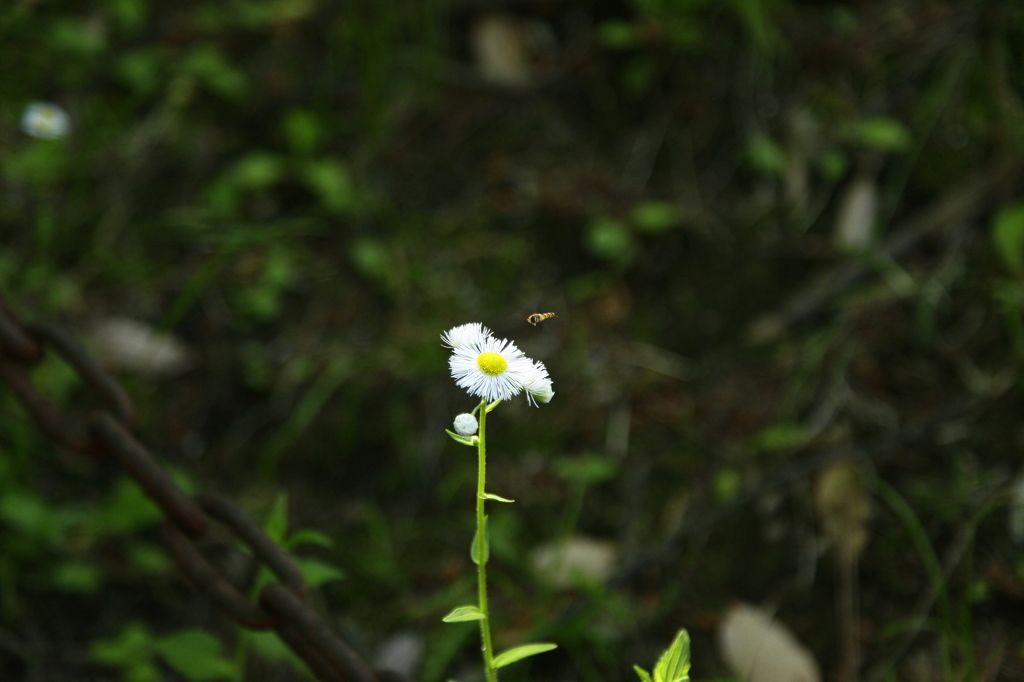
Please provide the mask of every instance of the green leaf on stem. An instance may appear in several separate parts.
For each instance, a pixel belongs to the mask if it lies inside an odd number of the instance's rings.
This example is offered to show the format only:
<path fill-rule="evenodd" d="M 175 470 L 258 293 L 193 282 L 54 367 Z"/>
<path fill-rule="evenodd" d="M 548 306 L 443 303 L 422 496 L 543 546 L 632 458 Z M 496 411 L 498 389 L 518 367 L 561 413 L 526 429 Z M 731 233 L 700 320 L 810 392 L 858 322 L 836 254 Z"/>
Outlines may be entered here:
<path fill-rule="evenodd" d="M 469 446 L 476 446 L 478 438 L 477 436 L 463 436 L 451 431 L 446 429 L 446 432 L 457 442 Z"/>
<path fill-rule="evenodd" d="M 686 629 L 680 629 L 673 642 L 658 660 L 654 670 L 654 682 L 685 682 L 689 681 L 690 659 L 690 640 Z"/>
<path fill-rule="evenodd" d="M 495 670 L 525 658 L 555 649 L 558 645 L 551 643 L 538 643 L 519 646 L 504 652 L 495 657 L 493 664 Z"/>
<path fill-rule="evenodd" d="M 489 534 L 487 528 L 487 517 L 484 515 L 483 536 L 483 540 L 481 544 L 480 539 L 480 529 L 478 528 L 474 536 L 471 548 L 471 559 L 475 565 L 486 564 L 489 558 Z"/>
<path fill-rule="evenodd" d="M 484 620 L 486 617 L 476 605 L 467 605 L 455 608 L 442 619 L 443 622 L 450 623 Z"/>
<path fill-rule="evenodd" d="M 652 679 L 649 673 L 645 670 L 634 664 L 633 668 L 637 673 L 641 680 L 641 682 L 652 682 Z"/>
<path fill-rule="evenodd" d="M 500 496 L 488 493 L 484 493 L 481 499 L 489 500 L 493 500 L 499 502 L 508 503 L 512 503 L 515 501 L 511 499 L 504 498 Z"/>
<path fill-rule="evenodd" d="M 501 399 L 499 399 L 495 401 L 486 406 L 486 413 L 489 413 L 488 414 L 494 409 L 502 402 Z"/>

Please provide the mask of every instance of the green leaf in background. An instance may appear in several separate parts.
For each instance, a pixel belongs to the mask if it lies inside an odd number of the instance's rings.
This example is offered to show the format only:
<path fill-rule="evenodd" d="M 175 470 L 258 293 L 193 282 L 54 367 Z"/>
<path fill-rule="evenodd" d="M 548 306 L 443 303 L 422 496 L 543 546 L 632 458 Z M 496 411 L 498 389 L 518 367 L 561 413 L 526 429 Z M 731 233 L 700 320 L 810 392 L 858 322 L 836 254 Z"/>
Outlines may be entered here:
<path fill-rule="evenodd" d="M 57 544 L 60 540 L 62 535 L 51 508 L 39 497 L 26 491 L 14 489 L 0 497 L 0 518 L 18 531 L 32 537 L 41 539 L 52 544 Z"/>
<path fill-rule="evenodd" d="M 245 74 L 230 64 L 223 56 L 218 48 L 211 44 L 196 46 L 183 60 L 181 66 L 181 72 L 196 77 L 208 90 L 229 100 L 238 100 L 245 96 L 249 89 L 249 83 Z"/>
<path fill-rule="evenodd" d="M 615 476 L 618 470 L 616 463 L 606 457 L 594 455 L 595 456 L 567 457 L 556 460 L 552 465 L 553 474 L 564 480 L 589 485 L 609 480 Z"/>
<path fill-rule="evenodd" d="M 123 669 L 124 679 L 136 682 L 155 682 L 162 678 L 153 660 L 154 653 L 153 644 L 154 640 L 146 626 L 140 623 L 129 623 L 113 638 L 94 640 L 88 648 L 92 660 L 101 665 Z"/>
<path fill-rule="evenodd" d="M 654 682 L 683 682 L 689 679 L 688 675 L 690 668 L 690 641 L 688 633 L 685 629 L 680 629 L 672 643 L 659 659 L 654 670 Z"/>
<path fill-rule="evenodd" d="M 297 668 L 303 670 L 305 669 L 305 664 L 280 638 L 275 631 L 258 631 L 248 633 L 250 646 L 262 657 L 272 661 L 287 661 Z"/>
<path fill-rule="evenodd" d="M 494 668 L 498 669 L 525 658 L 556 649 L 558 645 L 551 643 L 537 643 L 519 646 L 504 652 L 495 657 L 494 662 Z"/>
<path fill-rule="evenodd" d="M 910 147 L 912 140 L 910 133 L 904 125 L 896 119 L 885 117 L 876 117 L 862 120 L 850 126 L 847 136 L 852 141 L 865 147 L 882 151 L 888 151 L 897 152 L 904 151 Z"/>
<path fill-rule="evenodd" d="M 601 23 L 597 28 L 597 42 L 606 49 L 619 50 L 632 48 L 640 45 L 635 25 L 630 22 L 618 20 L 609 20 Z"/>
<path fill-rule="evenodd" d="M 259 189 L 275 184 L 284 176 L 284 162 L 279 156 L 266 152 L 258 152 L 248 154 L 237 162 L 229 172 L 230 182 L 235 186 L 247 189 Z"/>
<path fill-rule="evenodd" d="M 283 159 L 277 155 L 262 151 L 256 151 L 247 154 L 211 183 L 205 191 L 206 201 L 215 212 L 224 215 L 231 215 L 236 211 L 239 199 L 243 192 L 267 188 L 279 182 L 284 176 L 286 168 Z"/>
<path fill-rule="evenodd" d="M 129 561 L 133 568 L 145 574 L 158 575 L 167 573 L 173 565 L 164 550 L 160 547 L 141 542 L 135 542 L 129 548 Z"/>
<path fill-rule="evenodd" d="M 240 317 L 261 322 L 267 322 L 277 319 L 281 312 L 281 292 L 275 287 L 261 283 L 260 285 L 236 290 L 230 299 Z"/>
<path fill-rule="evenodd" d="M 316 114 L 308 109 L 296 108 L 289 111 L 285 117 L 282 125 L 285 137 L 292 152 L 298 154 L 309 154 L 315 151 L 322 143 L 324 136 L 324 127 Z"/>
<path fill-rule="evenodd" d="M 122 478 L 115 483 L 114 488 L 104 505 L 93 518 L 94 532 L 103 535 L 118 535 L 125 534 L 158 524 L 164 517 L 159 508 L 146 495 L 137 484 L 127 478 Z"/>
<path fill-rule="evenodd" d="M 92 21 L 72 19 L 58 19 L 52 25 L 49 40 L 49 47 L 77 58 L 87 58 L 97 55 L 105 49 L 107 45 L 106 31 L 101 23 Z"/>
<path fill-rule="evenodd" d="M 816 160 L 819 171 L 826 179 L 833 181 L 838 180 L 844 176 L 849 166 L 849 161 L 846 155 L 842 150 L 836 149 L 830 149 L 822 152 Z"/>
<path fill-rule="evenodd" d="M 296 269 L 294 265 L 294 259 L 291 252 L 285 248 L 275 247 L 268 250 L 263 265 L 262 284 L 275 290 L 281 290 L 292 286 L 297 278 Z"/>
<path fill-rule="evenodd" d="M 116 62 L 115 72 L 119 80 L 127 85 L 138 94 L 149 94 L 156 91 L 161 84 L 161 73 L 166 57 L 163 50 L 155 48 L 135 50 L 122 55 Z"/>
<path fill-rule="evenodd" d="M 487 526 L 488 522 L 487 516 L 484 516 L 483 537 L 482 544 L 480 540 L 479 528 L 473 538 L 471 546 L 471 559 L 475 565 L 487 564 L 489 557 L 489 534 Z"/>
<path fill-rule="evenodd" d="M 679 222 L 679 211 L 673 203 L 657 201 L 648 201 L 636 205 L 632 212 L 632 222 L 637 230 L 652 233 L 660 233 L 677 226 Z"/>
<path fill-rule="evenodd" d="M 149 6 L 148 0 L 106 0 L 105 4 L 109 14 L 119 29 L 132 34 L 138 29 L 142 27 L 147 17 Z"/>
<path fill-rule="evenodd" d="M 633 246 L 633 239 L 627 227 L 620 221 L 607 217 L 597 217 L 590 223 L 585 236 L 585 247 L 594 255 L 600 258 L 611 261 L 623 261 L 628 259 Z"/>
<path fill-rule="evenodd" d="M 474 605 L 458 606 L 441 619 L 442 621 L 448 623 L 474 621 L 483 620 L 485 617 L 478 607 Z"/>
<path fill-rule="evenodd" d="M 67 138 L 48 140 L 33 140 L 19 151 L 11 151 L 5 155 L 3 167 L 4 176 L 39 186 L 55 183 L 62 179 L 69 167 L 70 163 L 67 147 Z M 74 130 L 74 123 L 72 123 L 72 133 Z"/>
<path fill-rule="evenodd" d="M 354 243 L 351 252 L 351 259 L 353 264 L 360 273 L 372 279 L 382 282 L 387 280 L 388 269 L 390 265 L 390 255 L 385 244 L 379 240 L 368 238 L 361 238 Z"/>
<path fill-rule="evenodd" d="M 786 157 L 781 147 L 771 138 L 762 134 L 756 134 L 748 142 L 746 150 L 746 157 L 753 170 L 760 174 L 770 176 L 780 176 L 784 173 L 786 164 Z"/>
<path fill-rule="evenodd" d="M 294 561 L 298 567 L 306 583 L 310 587 L 317 587 L 326 583 L 339 580 L 344 579 L 345 575 L 341 570 L 330 564 L 317 559 L 307 558 L 294 558 Z"/>
<path fill-rule="evenodd" d="M 728 502 L 735 498 L 740 489 L 741 477 L 737 470 L 731 467 L 724 467 L 718 471 L 714 478 L 713 488 L 716 500 L 720 502 Z"/>
<path fill-rule="evenodd" d="M 991 228 L 991 235 L 996 252 L 1010 272 L 1017 276 L 1024 276 L 1024 202 L 1018 202 L 1003 208 L 994 219 Z"/>
<path fill-rule="evenodd" d="M 202 630 L 193 629 L 181 631 L 167 637 L 155 639 L 154 649 L 171 667 L 188 679 L 194 682 L 200 682 L 223 679 L 228 680 L 235 679 L 235 670 L 231 662 L 223 657 L 221 642 L 211 634 Z"/>
<path fill-rule="evenodd" d="M 303 544 L 310 544 L 317 545 L 329 549 L 334 547 L 334 540 L 325 534 L 315 530 L 309 529 L 300 529 L 290 535 L 285 543 L 285 547 L 289 550 Z"/>
<path fill-rule="evenodd" d="M 100 586 L 101 581 L 98 569 L 94 566 L 80 561 L 67 561 L 57 565 L 53 572 L 51 577 L 54 587 L 59 590 L 70 593 L 91 594 L 97 591 Z"/>
<path fill-rule="evenodd" d="M 307 186 L 318 195 L 324 207 L 330 212 L 336 214 L 343 214 L 351 211 L 355 204 L 355 194 L 347 166 L 341 161 L 337 159 L 324 159 L 311 162 L 305 167 L 304 178 Z"/>
<path fill-rule="evenodd" d="M 805 427 L 795 423 L 781 423 L 765 428 L 754 436 L 751 442 L 752 448 L 756 451 L 771 451 L 783 449 L 800 447 L 807 443 L 813 435 L 811 431 Z"/>
<path fill-rule="evenodd" d="M 277 495 L 268 513 L 265 521 L 263 525 L 263 529 L 270 538 L 278 543 L 283 543 L 287 529 L 288 519 L 288 498 L 287 493 L 282 492 Z"/>

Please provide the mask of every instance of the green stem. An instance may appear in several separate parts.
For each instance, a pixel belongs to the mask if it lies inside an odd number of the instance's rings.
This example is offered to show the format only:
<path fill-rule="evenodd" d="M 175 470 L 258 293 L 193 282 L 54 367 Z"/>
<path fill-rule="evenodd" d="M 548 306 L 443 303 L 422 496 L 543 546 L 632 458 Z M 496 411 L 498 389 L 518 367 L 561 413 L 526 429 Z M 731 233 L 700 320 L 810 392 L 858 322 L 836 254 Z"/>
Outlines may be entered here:
<path fill-rule="evenodd" d="M 477 568 L 478 582 L 479 608 L 484 617 L 480 621 L 481 635 L 483 646 L 483 655 L 487 682 L 498 682 L 493 663 L 494 658 L 490 631 L 486 581 L 487 541 L 484 509 L 485 499 L 486 458 L 485 441 L 485 428 L 487 412 L 487 404 L 485 398 L 481 404 L 479 412 L 478 476 L 476 507 L 477 530 L 476 535 L 477 541 L 476 554 L 478 558 Z"/>

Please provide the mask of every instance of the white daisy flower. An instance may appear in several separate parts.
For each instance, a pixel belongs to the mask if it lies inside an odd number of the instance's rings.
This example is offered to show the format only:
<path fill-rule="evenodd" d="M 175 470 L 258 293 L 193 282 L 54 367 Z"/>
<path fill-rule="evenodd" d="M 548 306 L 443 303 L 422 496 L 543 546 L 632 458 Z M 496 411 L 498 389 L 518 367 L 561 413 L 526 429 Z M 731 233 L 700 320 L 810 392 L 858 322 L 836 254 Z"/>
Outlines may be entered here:
<path fill-rule="evenodd" d="M 477 433 L 479 425 L 477 419 L 471 414 L 465 413 L 457 416 L 454 421 L 454 427 L 457 434 L 464 436 L 471 436 Z"/>
<path fill-rule="evenodd" d="M 533 364 L 529 373 L 521 379 L 527 395 L 528 404 L 529 403 L 539 407 L 539 403 L 549 403 L 554 394 L 552 387 L 552 382 L 543 363 L 538 361 Z"/>
<path fill-rule="evenodd" d="M 31 136 L 43 139 L 55 139 L 63 137 L 67 134 L 70 128 L 70 115 L 56 104 L 35 102 L 29 105 L 26 109 L 21 119 L 21 130 Z"/>
<path fill-rule="evenodd" d="M 530 376 L 534 364 L 511 341 L 495 338 L 481 325 L 465 325 L 454 328 L 441 338 L 453 349 L 449 361 L 450 370 L 458 386 L 467 390 L 470 394 L 484 398 L 489 402 L 508 399 L 520 393 L 523 389 L 522 377 Z"/>
<path fill-rule="evenodd" d="M 445 346 L 455 349 L 478 349 L 481 343 L 486 339 L 492 336 L 491 331 L 480 323 L 469 323 L 454 328 L 445 333 L 441 337 L 442 341 Z"/>

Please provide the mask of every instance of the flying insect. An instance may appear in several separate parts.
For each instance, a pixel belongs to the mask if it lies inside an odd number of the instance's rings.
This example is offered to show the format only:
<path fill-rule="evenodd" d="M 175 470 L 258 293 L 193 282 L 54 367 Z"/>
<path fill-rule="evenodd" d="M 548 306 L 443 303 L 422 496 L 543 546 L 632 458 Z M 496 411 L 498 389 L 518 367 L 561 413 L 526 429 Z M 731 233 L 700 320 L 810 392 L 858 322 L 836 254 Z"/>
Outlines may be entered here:
<path fill-rule="evenodd" d="M 527 322 L 534 326 L 541 322 L 550 318 L 555 317 L 555 312 L 549 312 L 547 313 L 537 313 L 529 315 L 526 319 Z"/>

